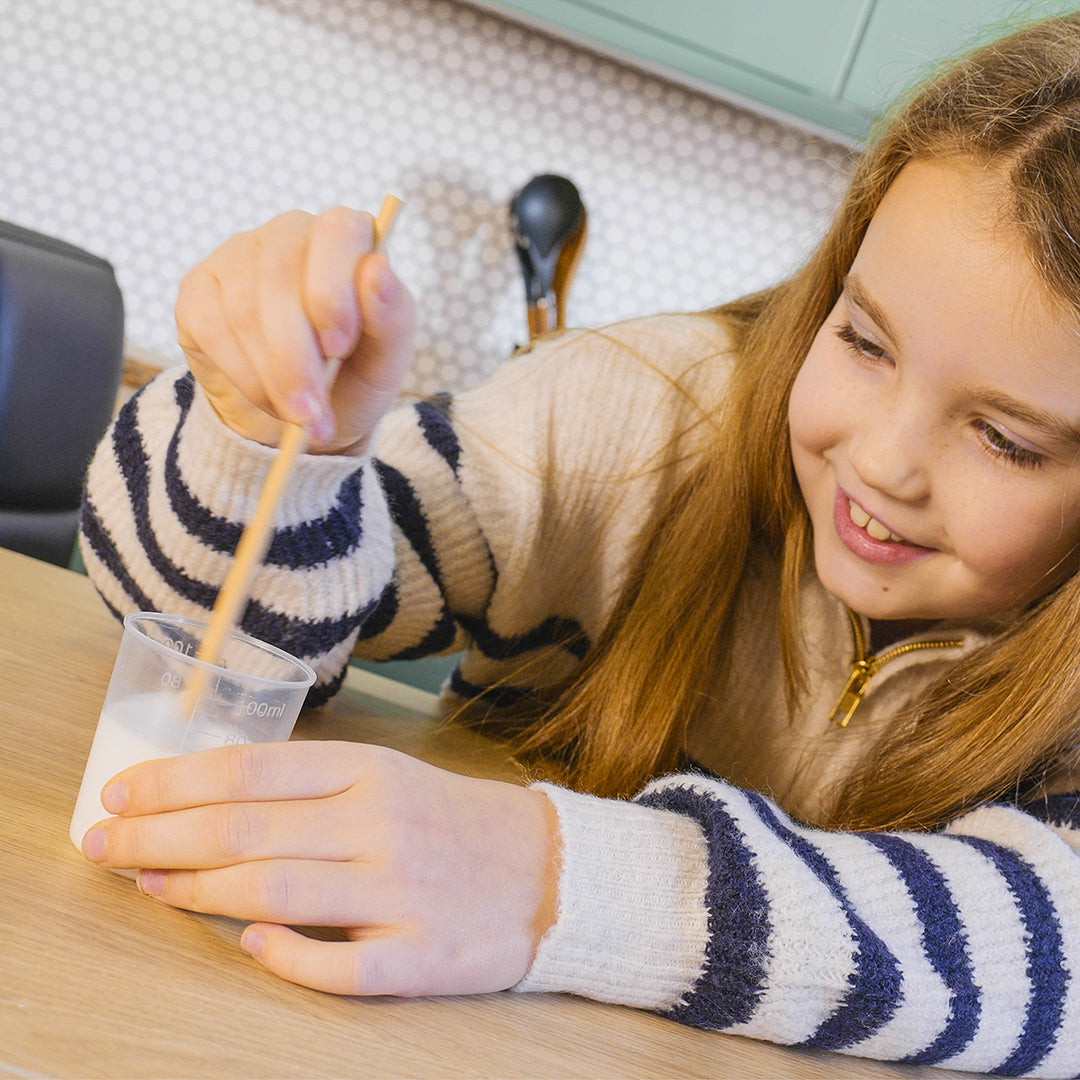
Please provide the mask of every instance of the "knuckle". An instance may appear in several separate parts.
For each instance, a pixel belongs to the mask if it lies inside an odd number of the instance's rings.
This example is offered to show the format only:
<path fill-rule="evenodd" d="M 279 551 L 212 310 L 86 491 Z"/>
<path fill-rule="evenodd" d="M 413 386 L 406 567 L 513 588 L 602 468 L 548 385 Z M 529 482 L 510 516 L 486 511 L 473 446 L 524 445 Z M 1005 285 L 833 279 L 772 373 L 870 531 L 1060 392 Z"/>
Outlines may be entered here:
<path fill-rule="evenodd" d="M 245 804 L 230 804 L 221 807 L 214 816 L 214 825 L 218 850 L 225 859 L 236 859 L 251 849 L 256 838 L 256 828 L 249 806 Z"/>
<path fill-rule="evenodd" d="M 385 984 L 383 966 L 377 954 L 360 946 L 353 949 L 352 963 L 348 966 L 347 981 L 347 992 L 360 997 L 393 993 L 391 989 Z"/>
<path fill-rule="evenodd" d="M 260 239 L 269 236 L 284 232 L 292 232 L 298 230 L 308 230 L 315 216 L 301 209 L 291 209 L 276 215 L 255 231 L 255 235 Z"/>
<path fill-rule="evenodd" d="M 288 922 L 290 910 L 291 888 L 289 873 L 286 864 L 277 861 L 260 865 L 253 881 L 251 901 L 253 911 L 257 912 L 260 919 L 276 922 Z"/>
<path fill-rule="evenodd" d="M 146 847 L 142 833 L 141 822 L 136 821 L 130 822 L 119 819 L 108 824 L 108 861 L 110 865 L 122 867 L 141 867 L 147 864 L 145 856 Z"/>
<path fill-rule="evenodd" d="M 255 791 L 263 781 L 265 772 L 263 755 L 259 751 L 256 743 L 241 743 L 227 749 L 225 759 L 225 792 L 227 797 L 235 799 L 244 797 Z"/>
<path fill-rule="evenodd" d="M 317 328 L 338 330 L 354 336 L 359 328 L 354 302 L 346 289 L 323 286 L 311 288 L 308 293 L 307 302 L 311 321 Z"/>
<path fill-rule="evenodd" d="M 361 211 L 339 204 L 324 209 L 318 218 L 317 226 L 327 228 L 333 231 L 348 230 L 358 232 L 366 228 L 370 228 L 371 216 Z"/>

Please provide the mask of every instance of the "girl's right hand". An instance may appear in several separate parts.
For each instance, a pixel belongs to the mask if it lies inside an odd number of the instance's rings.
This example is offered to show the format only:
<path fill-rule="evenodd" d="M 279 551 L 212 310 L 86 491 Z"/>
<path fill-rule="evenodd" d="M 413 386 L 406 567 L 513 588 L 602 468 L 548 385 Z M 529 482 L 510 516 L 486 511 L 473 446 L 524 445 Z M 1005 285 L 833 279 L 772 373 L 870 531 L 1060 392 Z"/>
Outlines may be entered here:
<path fill-rule="evenodd" d="M 376 423 L 394 403 L 413 354 L 415 310 L 411 296 L 390 269 L 385 256 L 373 253 L 373 218 L 368 214 L 337 206 L 316 216 L 298 210 L 282 214 L 256 229 L 236 235 L 187 274 L 181 283 L 176 308 L 178 339 L 193 372 L 220 418 L 239 435 L 273 446 L 281 439 L 283 421 L 312 426 L 311 452 L 362 452 Z M 326 387 L 326 360 L 340 357 L 342 366 L 331 388 Z"/>

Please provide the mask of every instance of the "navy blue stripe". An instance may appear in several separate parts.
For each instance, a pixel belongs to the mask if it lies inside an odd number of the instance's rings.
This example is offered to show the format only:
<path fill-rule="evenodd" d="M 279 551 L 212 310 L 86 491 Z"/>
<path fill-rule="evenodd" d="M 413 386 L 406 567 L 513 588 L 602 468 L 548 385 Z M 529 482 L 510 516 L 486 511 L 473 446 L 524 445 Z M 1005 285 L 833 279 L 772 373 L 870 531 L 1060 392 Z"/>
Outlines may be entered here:
<path fill-rule="evenodd" d="M 153 605 L 149 598 L 132 578 L 118 552 L 111 536 L 102 524 L 95 508 L 89 498 L 84 497 L 81 513 L 81 528 L 85 539 L 98 558 L 130 599 L 133 607 L 137 610 L 153 610 Z M 109 603 L 109 608 L 118 618 L 122 618 L 122 613 Z"/>
<path fill-rule="evenodd" d="M 218 589 L 190 577 L 164 555 L 150 527 L 148 502 L 149 490 L 149 461 L 138 427 L 138 412 L 130 401 L 119 414 L 113 428 L 112 448 L 126 486 L 137 538 L 148 560 L 155 571 L 171 589 L 184 598 L 203 608 L 212 608 Z"/>
<path fill-rule="evenodd" d="M 137 413 L 129 402 L 119 415 L 113 429 L 113 450 L 126 485 L 138 539 L 151 566 L 174 592 L 202 608 L 212 610 L 219 588 L 192 578 L 181 570 L 163 552 L 149 524 L 148 491 L 149 461 L 137 425 Z M 338 617 L 315 621 L 288 617 L 267 611 L 256 598 L 249 602 L 240 625 L 249 633 L 300 656 L 313 656 L 333 649 L 348 637 L 374 605 L 370 604 Z M 191 378 L 187 375 L 177 383 L 177 402 L 190 401 L 190 387 L 185 391 L 179 386 Z M 139 607 L 145 611 L 157 608 L 148 596 L 140 594 Z"/>
<path fill-rule="evenodd" d="M 1020 810 L 1049 825 L 1080 829 L 1080 793 L 1074 793 L 1046 796 L 1022 803 Z"/>
<path fill-rule="evenodd" d="M 781 822 L 771 804 L 754 792 L 746 792 L 764 824 L 796 854 L 831 892 L 843 910 L 854 935 L 856 968 L 849 980 L 850 988 L 839 1008 L 801 1045 L 811 1048 L 836 1050 L 852 1047 L 873 1035 L 894 1016 L 901 999 L 902 982 L 899 962 L 881 939 L 856 912 L 841 885 L 835 869 L 815 846 Z"/>
<path fill-rule="evenodd" d="M 926 853 L 900 837 L 890 834 L 867 834 L 864 838 L 879 849 L 901 876 L 914 903 L 922 931 L 922 945 L 929 962 L 948 988 L 951 998 L 950 1015 L 943 1030 L 927 1048 L 904 1059 L 905 1063 L 916 1065 L 935 1064 L 958 1053 L 968 1045 L 977 1031 L 981 1012 L 981 998 L 973 978 L 973 969 L 968 955 L 965 929 L 944 877 Z"/>
<path fill-rule="evenodd" d="M 399 470 L 374 457 L 372 462 L 385 494 L 391 517 L 406 538 L 429 575 L 442 594 L 442 575 L 423 511 L 418 498 L 410 482 Z"/>
<path fill-rule="evenodd" d="M 984 839 L 957 835 L 958 840 L 967 843 L 985 856 L 1005 881 L 1014 899 L 1025 930 L 1027 957 L 1026 973 L 1031 984 L 1031 993 L 1026 1006 L 1024 1029 L 1017 1047 L 1005 1062 L 990 1072 L 1002 1075 L 1021 1075 L 1032 1071 L 1054 1046 L 1062 1025 L 1062 1011 L 1068 983 L 1061 930 L 1049 892 L 1032 867 L 1014 852 Z"/>
<path fill-rule="evenodd" d="M 362 471 L 359 467 L 344 479 L 335 495 L 334 503 L 324 516 L 290 527 L 275 530 L 264 560 L 268 564 L 293 570 L 305 568 L 348 556 L 360 545 L 362 538 Z M 193 399 L 195 382 L 189 373 L 175 383 L 175 399 L 181 415 L 167 448 L 164 471 L 165 488 L 171 508 L 186 529 L 213 550 L 230 555 L 234 552 L 244 528 L 244 523 L 233 521 L 213 513 L 195 498 L 184 482 L 178 460 L 180 442 Z"/>
<path fill-rule="evenodd" d="M 558 645 L 565 648 L 580 661 L 589 647 L 589 640 L 577 620 L 552 616 L 536 627 L 522 634 L 506 637 L 493 632 L 484 618 L 454 613 L 456 619 L 469 635 L 475 647 L 487 657 L 496 660 L 507 660 L 544 646 Z M 407 540 L 439 591 L 443 591 L 442 573 L 419 498 L 408 479 L 395 468 L 375 458 L 374 464 L 385 493 L 392 518 Z"/>
<path fill-rule="evenodd" d="M 241 628 L 250 635 L 271 643 L 301 658 L 318 656 L 330 652 L 353 633 L 362 622 L 373 606 L 373 602 L 357 610 L 334 617 L 318 620 L 307 620 L 285 615 L 264 607 L 256 597 L 248 602 L 240 622 Z"/>
<path fill-rule="evenodd" d="M 525 688 L 504 684 L 485 687 L 465 680 L 461 674 L 460 666 L 451 673 L 449 685 L 451 691 L 461 697 L 471 700 L 479 699 L 497 709 L 509 708 L 518 704 L 535 692 L 530 688 Z"/>
<path fill-rule="evenodd" d="M 418 659 L 449 650 L 453 646 L 456 634 L 456 625 L 450 613 L 444 607 L 439 619 L 420 642 L 385 658 L 392 661 L 402 661 Z"/>
<path fill-rule="evenodd" d="M 477 647 L 486 657 L 495 660 L 507 660 L 540 648 L 554 646 L 562 647 L 578 660 L 582 660 L 589 648 L 589 640 L 578 620 L 555 616 L 549 617 L 531 630 L 512 636 L 503 636 L 492 630 L 485 619 L 463 615 L 457 618 Z"/>
<path fill-rule="evenodd" d="M 361 628 L 358 641 L 368 640 L 382 633 L 392 623 L 398 612 L 400 604 L 396 583 L 393 579 L 387 584 L 374 607 L 367 616 Z"/>
<path fill-rule="evenodd" d="M 680 786 L 646 793 L 635 799 L 641 804 L 690 816 L 702 825 L 709 852 L 709 875 L 707 885 L 708 935 L 702 972 L 690 995 L 667 1012 L 672 1018 L 697 1027 L 726 1028 L 749 1021 L 757 1008 L 765 984 L 770 932 L 768 901 L 752 854 L 734 819 L 721 802 Z"/>
<path fill-rule="evenodd" d="M 446 462 L 456 477 L 458 476 L 461 448 L 451 421 L 452 398 L 447 394 L 440 394 L 427 401 L 418 403 L 415 408 L 423 435 L 428 443 Z"/>

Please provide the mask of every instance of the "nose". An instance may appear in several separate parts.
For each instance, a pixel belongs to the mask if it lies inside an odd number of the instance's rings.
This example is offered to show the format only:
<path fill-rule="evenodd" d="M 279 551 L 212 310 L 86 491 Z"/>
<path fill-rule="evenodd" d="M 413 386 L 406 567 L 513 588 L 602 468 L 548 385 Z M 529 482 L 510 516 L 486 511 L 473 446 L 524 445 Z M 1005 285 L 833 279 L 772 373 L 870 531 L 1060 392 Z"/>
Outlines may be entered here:
<path fill-rule="evenodd" d="M 916 417 L 893 410 L 884 414 L 880 411 L 869 415 L 851 432 L 847 450 L 850 463 L 859 480 L 869 488 L 897 501 L 916 503 L 924 501 L 930 493 L 930 451 L 928 433 Z"/>

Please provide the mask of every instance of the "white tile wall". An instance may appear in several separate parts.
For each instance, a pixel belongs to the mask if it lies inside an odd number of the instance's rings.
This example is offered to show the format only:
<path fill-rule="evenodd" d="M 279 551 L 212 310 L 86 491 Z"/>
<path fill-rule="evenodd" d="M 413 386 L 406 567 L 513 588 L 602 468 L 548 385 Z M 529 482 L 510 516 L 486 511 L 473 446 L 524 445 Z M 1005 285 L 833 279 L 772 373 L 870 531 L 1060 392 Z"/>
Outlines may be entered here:
<path fill-rule="evenodd" d="M 597 324 L 648 311 L 704 307 L 776 280 L 794 267 L 821 232 L 850 164 L 846 149 L 597 57 L 451 0 L 0 0 L 0 217 L 77 243 L 113 261 L 126 297 L 129 342 L 179 361 L 171 310 L 178 281 L 188 267 L 233 233 L 293 206 L 316 210 L 339 201 L 375 210 L 388 190 L 407 200 L 390 248 L 396 267 L 418 297 L 421 314 L 419 352 L 410 388 L 424 392 L 476 382 L 526 338 L 523 289 L 506 225 L 506 203 L 523 182 L 541 172 L 559 172 L 576 182 L 589 211 L 589 241 L 571 293 L 570 322 Z"/>

